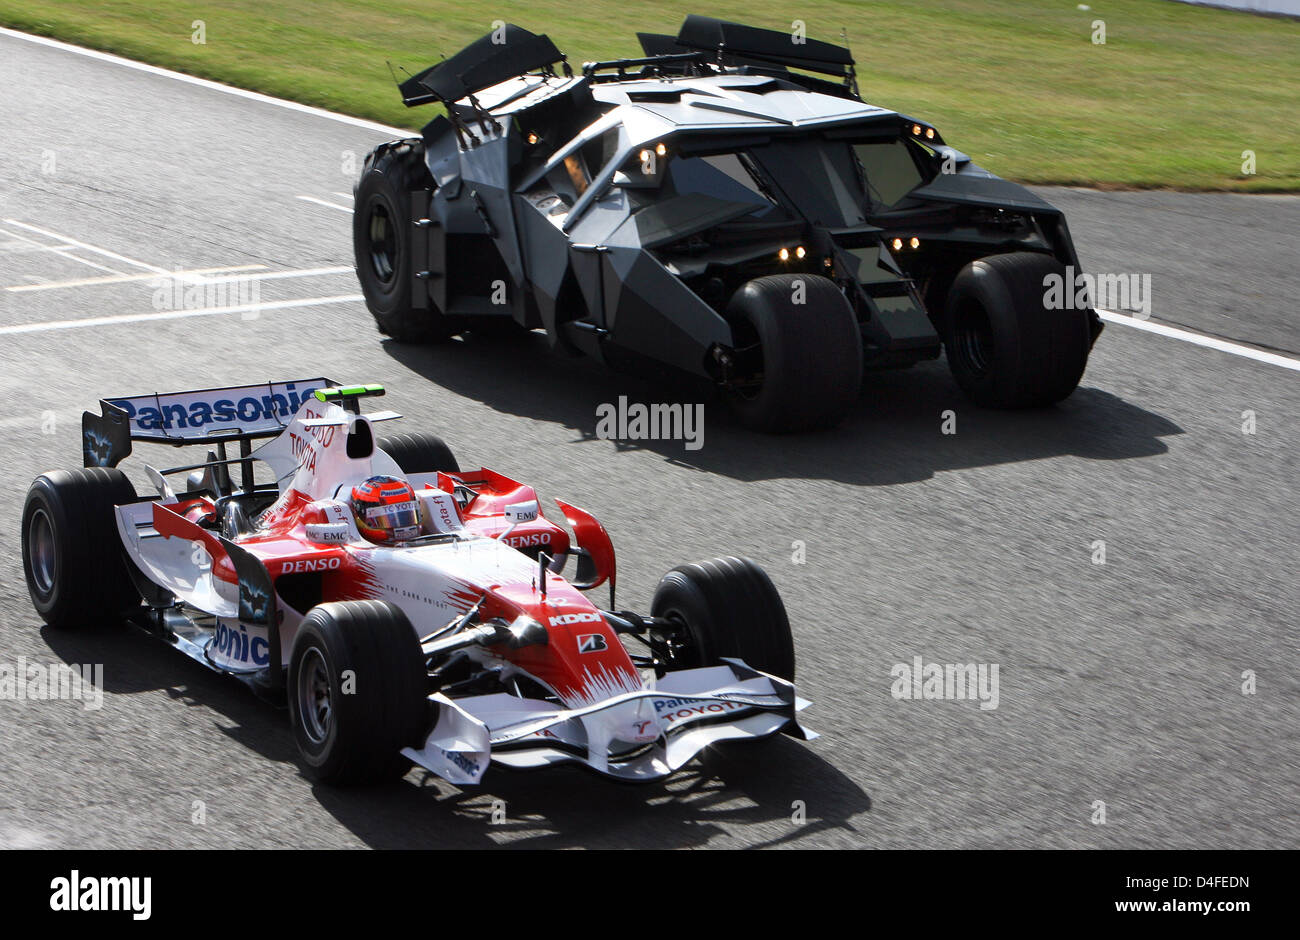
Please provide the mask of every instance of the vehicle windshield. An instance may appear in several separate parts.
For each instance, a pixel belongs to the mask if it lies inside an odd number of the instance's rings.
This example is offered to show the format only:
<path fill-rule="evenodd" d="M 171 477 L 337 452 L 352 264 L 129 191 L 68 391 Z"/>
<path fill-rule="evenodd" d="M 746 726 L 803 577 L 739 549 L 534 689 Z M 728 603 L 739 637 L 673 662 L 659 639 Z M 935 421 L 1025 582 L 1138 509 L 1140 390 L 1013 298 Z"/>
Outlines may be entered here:
<path fill-rule="evenodd" d="M 631 188 L 651 191 L 645 198 L 647 202 L 659 202 L 672 197 L 718 200 L 738 207 L 732 217 L 768 221 L 790 220 L 805 217 L 815 224 L 831 227 L 849 227 L 865 224 L 867 207 L 876 200 L 869 199 L 852 145 L 842 141 L 829 141 L 817 136 L 766 140 L 751 145 L 709 153 L 706 138 L 686 142 L 682 153 L 669 152 L 658 161 L 636 160 L 620 177 Z"/>

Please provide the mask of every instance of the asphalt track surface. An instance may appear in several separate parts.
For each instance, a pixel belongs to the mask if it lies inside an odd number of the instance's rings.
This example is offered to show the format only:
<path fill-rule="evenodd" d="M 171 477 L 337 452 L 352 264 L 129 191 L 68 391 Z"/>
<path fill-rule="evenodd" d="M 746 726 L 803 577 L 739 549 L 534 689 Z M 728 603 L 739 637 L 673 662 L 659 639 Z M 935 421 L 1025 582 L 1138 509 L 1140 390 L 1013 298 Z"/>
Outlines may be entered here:
<path fill-rule="evenodd" d="M 104 704 L 0 700 L 0 846 L 119 847 L 569 847 L 1296 847 L 1300 746 L 1296 493 L 1300 372 L 1116 324 L 1101 336 L 1080 390 L 1047 412 L 1002 414 L 969 407 L 940 363 L 869 378 L 855 414 L 838 431 L 783 439 L 744 432 L 704 390 L 658 386 L 548 354 L 541 339 L 512 347 L 474 341 L 427 349 L 380 341 L 350 273 L 349 194 L 361 157 L 387 134 L 0 35 L 0 446 L 6 495 L 0 498 L 0 663 L 103 663 Z M 676 563 L 729 553 L 750 555 L 770 571 L 792 613 L 807 722 L 822 738 L 722 747 L 661 785 L 625 787 L 573 768 L 523 774 L 492 770 L 478 791 L 409 777 L 379 790 L 339 791 L 313 785 L 300 773 L 285 713 L 128 628 L 65 634 L 43 628 L 28 601 L 18 554 L 24 488 L 39 471 L 79 464 L 79 414 L 100 396 L 322 375 L 388 385 L 386 404 L 448 439 L 464 465 L 489 465 L 596 512 L 620 549 L 620 604 L 645 608 L 659 575 Z M 1300 355 L 1295 309 L 1300 199 L 1046 191 L 1066 212 L 1088 269 L 1152 274 L 1155 320 Z M 262 311 L 158 318 L 150 278 L 163 271 L 246 267 L 241 273 L 296 274 L 260 280 Z M 595 438 L 596 407 L 625 393 L 634 401 L 705 401 L 704 447 L 688 452 L 680 441 L 618 443 Z M 999 664 L 1000 702 L 894 700 L 890 668 L 918 656 L 926 662 Z M 944 410 L 956 412 L 956 435 L 940 433 Z M 1245 671 L 1255 672 L 1256 694 L 1242 694 Z M 493 825 L 493 801 L 504 801 L 505 821 Z M 1255 412 L 1255 434 L 1243 433 L 1244 411 Z"/>

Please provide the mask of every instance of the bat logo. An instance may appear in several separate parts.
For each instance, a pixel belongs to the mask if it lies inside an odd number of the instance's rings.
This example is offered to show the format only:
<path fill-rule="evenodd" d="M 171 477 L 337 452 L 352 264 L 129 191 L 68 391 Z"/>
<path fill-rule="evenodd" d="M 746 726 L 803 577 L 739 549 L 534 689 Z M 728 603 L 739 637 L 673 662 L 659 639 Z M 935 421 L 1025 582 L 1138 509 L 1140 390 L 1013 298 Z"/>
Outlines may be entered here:
<path fill-rule="evenodd" d="M 245 582 L 240 583 L 240 604 L 239 615 L 241 620 L 248 622 L 261 622 L 267 619 L 270 599 L 267 591 L 263 588 L 249 585 Z"/>
<path fill-rule="evenodd" d="M 90 462 L 90 466 L 108 466 L 112 455 L 113 443 L 109 438 L 101 434 L 92 428 L 86 428 L 83 433 L 83 452 Z"/>

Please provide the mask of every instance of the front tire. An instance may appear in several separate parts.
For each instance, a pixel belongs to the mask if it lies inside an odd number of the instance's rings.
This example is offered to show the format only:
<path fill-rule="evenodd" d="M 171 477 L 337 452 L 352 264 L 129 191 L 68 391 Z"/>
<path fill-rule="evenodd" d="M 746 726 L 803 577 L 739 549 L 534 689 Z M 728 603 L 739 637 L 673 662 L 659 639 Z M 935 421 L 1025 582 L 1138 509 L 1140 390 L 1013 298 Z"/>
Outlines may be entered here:
<path fill-rule="evenodd" d="M 1092 341 L 1088 311 L 1070 306 L 1048 307 L 1046 278 L 1059 277 L 1065 291 L 1072 292 L 1073 285 L 1065 283 L 1065 268 L 1053 257 L 1040 253 L 1017 252 L 978 259 L 965 266 L 954 280 L 947 297 L 944 320 L 944 343 L 950 370 L 965 394 L 978 405 L 996 408 L 1026 408 L 1054 404 L 1072 393 L 1082 378 Z"/>
<path fill-rule="evenodd" d="M 29 487 L 22 518 L 22 549 L 24 573 L 31 598 L 37 612 L 50 626 L 62 629 L 120 620 L 140 606 L 141 598 L 133 581 L 117 527 L 114 507 L 136 501 L 136 492 L 127 477 L 119 469 L 98 467 L 41 474 Z"/>
<path fill-rule="evenodd" d="M 413 256 L 412 221 L 409 208 L 411 192 L 433 188 L 434 183 L 424 164 L 424 146 L 417 138 L 376 147 L 367 157 L 354 192 L 353 240 L 356 270 L 366 302 L 380 332 L 402 342 L 423 343 L 445 340 L 453 332 L 442 312 L 431 306 L 415 308 L 413 290 L 416 260 Z"/>
<path fill-rule="evenodd" d="M 676 567 L 661 579 L 652 601 L 652 615 L 679 625 L 675 635 L 661 637 L 671 651 L 670 669 L 694 668 L 716 664 L 722 657 L 738 658 L 754 668 L 787 680 L 794 679 L 795 661 L 793 642 L 788 616 L 779 594 L 763 568 L 747 558 L 727 557 Z"/>
<path fill-rule="evenodd" d="M 852 306 L 831 280 L 817 275 L 788 274 L 764 277 L 747 282 L 733 295 L 726 312 L 737 333 L 737 358 L 749 360 L 740 379 L 727 391 L 730 404 L 744 425 L 764 432 L 788 432 L 830 427 L 841 422 L 858 396 L 863 372 L 862 338 Z"/>
<path fill-rule="evenodd" d="M 429 725 L 424 659 L 413 627 L 401 609 L 380 600 L 320 604 L 310 611 L 300 627 L 294 643 L 289 667 L 288 696 L 294 737 L 309 777 L 332 785 L 369 784 L 401 778 L 412 763 L 399 752 L 404 746 L 420 747 Z"/>

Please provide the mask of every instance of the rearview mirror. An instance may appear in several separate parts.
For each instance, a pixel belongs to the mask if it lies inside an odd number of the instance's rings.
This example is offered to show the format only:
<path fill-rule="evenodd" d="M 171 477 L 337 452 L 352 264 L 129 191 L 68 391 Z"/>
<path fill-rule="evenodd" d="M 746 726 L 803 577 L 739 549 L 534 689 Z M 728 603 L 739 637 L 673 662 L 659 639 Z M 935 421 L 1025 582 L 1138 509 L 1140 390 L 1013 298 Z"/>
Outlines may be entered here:
<path fill-rule="evenodd" d="M 513 526 L 534 521 L 539 517 L 539 502 L 535 499 L 529 501 L 506 505 L 503 513 L 505 520 Z"/>

